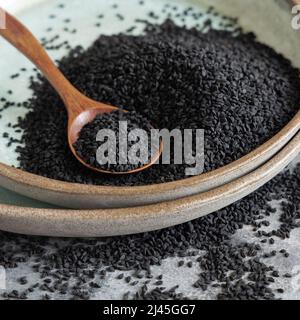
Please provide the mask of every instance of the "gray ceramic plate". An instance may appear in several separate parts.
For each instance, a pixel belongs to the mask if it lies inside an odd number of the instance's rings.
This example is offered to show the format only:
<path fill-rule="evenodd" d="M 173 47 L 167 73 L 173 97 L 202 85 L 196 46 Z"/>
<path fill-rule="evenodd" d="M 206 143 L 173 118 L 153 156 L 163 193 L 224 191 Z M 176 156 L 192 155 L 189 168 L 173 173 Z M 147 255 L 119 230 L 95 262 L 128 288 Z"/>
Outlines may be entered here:
<path fill-rule="evenodd" d="M 76 27 L 79 31 L 74 35 L 68 33 L 60 32 L 62 40 L 65 36 L 73 45 L 80 44 L 87 46 L 98 36 L 99 32 L 109 34 L 126 30 L 133 22 L 135 18 L 146 18 L 149 10 L 160 12 L 163 5 L 170 2 L 180 7 L 194 6 L 197 10 L 202 11 L 210 5 L 217 7 L 220 12 L 233 17 L 239 17 L 240 23 L 246 30 L 254 31 L 258 36 L 260 40 L 267 43 L 291 59 L 295 65 L 300 67 L 299 46 L 299 35 L 291 27 L 290 8 L 285 1 L 263 0 L 229 0 L 225 1 L 219 0 L 147 0 L 145 6 L 138 6 L 139 0 L 90 0 L 83 5 L 80 0 L 64 1 L 21 1 L 0 1 L 12 12 L 16 12 L 23 22 L 40 37 L 52 35 L 45 31 L 49 25 L 48 15 L 55 13 L 57 17 L 53 23 L 53 35 L 63 29 L 65 18 L 72 17 L 72 23 L 69 28 Z M 0 138 L 0 184 L 6 188 L 35 199 L 61 206 L 72 208 L 98 208 L 121 207 L 144 205 L 172 200 L 207 191 L 239 178 L 257 168 L 264 163 L 280 150 L 296 133 L 300 127 L 300 112 L 279 134 L 262 146 L 245 157 L 225 167 L 203 175 L 175 182 L 151 186 L 126 188 L 116 187 L 89 186 L 60 182 L 33 175 L 11 168 L 12 164 L 17 165 L 16 156 L 13 150 L 6 147 L 6 141 Z M 17 79 L 10 80 L 9 76 L 23 67 L 31 68 L 30 63 L 9 45 L 0 38 L 0 53 L 2 58 L 0 62 L 0 71 L 1 95 L 5 95 L 8 89 L 14 87 L 14 94 L 8 98 L 15 101 L 21 101 L 31 95 L 27 88 L 29 73 Z M 8 108 L 0 121 L 0 137 L 4 131 L 9 130 L 4 126 L 8 122 L 15 122 L 17 117 L 24 114 L 25 110 L 18 108 Z M 123 21 L 117 19 L 114 12 L 111 8 L 116 2 L 119 6 L 118 10 L 127 18 Z M 95 27 L 96 16 L 105 11 L 105 18 L 102 22 L 101 29 Z M 56 52 L 50 52 L 53 58 L 59 58 L 64 54 L 64 50 Z M 66 4 L 66 10 L 60 10 L 56 7 L 62 2 Z M 217 28 L 220 18 L 214 18 L 214 24 Z M 136 30 L 137 34 L 142 30 Z"/>
<path fill-rule="evenodd" d="M 260 168 L 249 174 L 230 183 L 223 186 L 204 193 L 176 200 L 145 206 L 130 208 L 87 210 L 74 210 L 24 207 L 8 205 L 0 205 L 0 228 L 3 230 L 20 233 L 38 235 L 73 237 L 94 237 L 120 235 L 150 231 L 167 227 L 186 222 L 213 212 L 222 208 L 246 196 L 260 187 L 276 175 L 300 153 L 300 132 L 282 151 Z M 23 199 L 18 198 L 18 201 L 30 204 Z"/>

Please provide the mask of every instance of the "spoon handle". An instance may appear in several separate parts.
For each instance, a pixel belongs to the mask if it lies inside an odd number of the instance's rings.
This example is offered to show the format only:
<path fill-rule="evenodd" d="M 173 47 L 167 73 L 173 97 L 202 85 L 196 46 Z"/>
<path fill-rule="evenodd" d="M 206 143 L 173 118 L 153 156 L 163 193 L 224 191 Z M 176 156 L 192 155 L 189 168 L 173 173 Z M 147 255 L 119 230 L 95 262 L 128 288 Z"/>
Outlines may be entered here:
<path fill-rule="evenodd" d="M 71 84 L 59 70 L 46 52 L 40 43 L 26 27 L 14 17 L 8 13 L 4 11 L 6 18 L 6 29 L 0 29 L 0 35 L 2 36 L 30 60 L 34 63 L 34 64 L 44 75 L 56 90 L 64 101 L 67 107 L 67 102 L 70 102 L 70 99 L 80 93 Z"/>

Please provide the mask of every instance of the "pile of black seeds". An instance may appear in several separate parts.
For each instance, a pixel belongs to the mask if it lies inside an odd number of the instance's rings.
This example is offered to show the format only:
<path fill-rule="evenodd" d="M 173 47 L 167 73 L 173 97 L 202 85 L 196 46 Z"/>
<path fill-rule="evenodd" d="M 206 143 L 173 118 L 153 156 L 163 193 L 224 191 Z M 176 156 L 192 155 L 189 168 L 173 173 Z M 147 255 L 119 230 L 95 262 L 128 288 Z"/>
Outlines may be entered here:
<path fill-rule="evenodd" d="M 135 235 L 101 239 L 75 239 L 69 240 L 22 236 L 5 233 L 0 233 L 0 265 L 10 270 L 31 262 L 31 278 L 36 279 L 36 283 L 20 274 L 20 290 L 6 291 L 1 297 L 11 299 L 25 299 L 36 293 L 40 298 L 49 299 L 54 296 L 71 299 L 88 299 L 111 281 L 111 274 L 114 273 L 115 280 L 128 285 L 134 289 L 124 293 L 123 299 L 180 299 L 191 298 L 180 292 L 180 284 L 175 276 L 166 288 L 163 275 L 154 275 L 151 267 L 161 265 L 167 258 L 178 257 L 177 268 L 187 268 L 187 274 L 196 273 L 198 279 L 191 285 L 191 289 L 203 292 L 215 292 L 215 299 L 278 299 L 285 290 L 277 284 L 278 279 L 292 278 L 290 271 L 280 272 L 272 264 L 271 258 L 275 256 L 283 260 L 289 258 L 289 254 L 285 249 L 273 250 L 274 245 L 285 247 L 293 229 L 300 227 L 300 164 L 293 171 L 287 170 L 260 189 L 239 202 L 212 214 L 184 224 L 163 230 Z M 237 242 L 232 240 L 237 232 L 242 228 L 251 229 L 251 242 L 243 242 L 243 237 Z M 274 219 L 272 215 L 278 215 L 278 222 L 266 231 L 270 218 Z M 279 206 L 277 210 L 270 205 L 270 200 L 278 200 Z M 197 269 L 190 269 L 195 265 Z"/>
<path fill-rule="evenodd" d="M 99 115 L 91 122 L 84 126 L 80 132 L 78 140 L 73 145 L 78 156 L 88 164 L 95 168 L 98 168 L 106 171 L 119 172 L 128 172 L 145 166 L 151 159 L 151 130 L 153 128 L 147 119 L 133 111 L 133 112 L 124 113 L 123 111 L 115 111 L 113 112 Z M 139 139 L 129 140 L 128 134 L 135 129 L 141 129 L 147 134 L 148 144 L 141 144 L 137 156 L 141 158 L 144 153 L 148 156 L 145 162 L 138 161 L 137 163 L 131 163 L 127 153 L 135 144 L 139 142 Z M 107 138 L 97 142 L 97 135 L 102 129 L 111 130 L 115 135 L 115 147 L 111 141 Z M 100 157 L 101 162 L 105 160 L 105 164 L 99 163 L 96 156 L 98 148 L 102 146 L 104 147 L 107 143 L 107 153 Z M 120 150 L 120 136 L 126 139 L 127 147 L 124 151 Z M 112 149 L 116 150 L 114 159 L 115 163 L 111 163 L 108 158 L 108 153 L 113 151 Z M 120 126 L 120 122 L 126 123 L 127 129 L 125 132 Z M 128 162 L 124 164 L 120 163 L 120 154 Z"/>
<path fill-rule="evenodd" d="M 209 171 L 234 161 L 260 145 L 279 131 L 298 111 L 300 96 L 300 83 L 299 70 L 293 68 L 290 62 L 267 46 L 257 42 L 253 34 L 210 30 L 206 32 L 177 26 L 170 20 L 161 25 L 148 25 L 144 35 L 140 36 L 123 35 L 100 36 L 88 50 L 77 47 L 59 63 L 60 68 L 76 87 L 89 97 L 131 111 L 135 111 L 148 119 L 157 128 L 201 129 L 205 129 L 205 172 Z M 32 80 L 31 87 L 35 95 L 26 103 L 30 111 L 18 124 L 24 130 L 23 139 L 25 146 L 17 148 L 21 168 L 32 173 L 55 179 L 86 184 L 121 185 L 139 185 L 166 182 L 185 178 L 185 165 L 157 165 L 139 174 L 121 177 L 96 175 L 83 167 L 73 156 L 68 148 L 66 136 L 67 128 L 67 115 L 61 101 L 49 84 L 44 79 Z M 210 28 L 208 23 L 206 29 Z"/>

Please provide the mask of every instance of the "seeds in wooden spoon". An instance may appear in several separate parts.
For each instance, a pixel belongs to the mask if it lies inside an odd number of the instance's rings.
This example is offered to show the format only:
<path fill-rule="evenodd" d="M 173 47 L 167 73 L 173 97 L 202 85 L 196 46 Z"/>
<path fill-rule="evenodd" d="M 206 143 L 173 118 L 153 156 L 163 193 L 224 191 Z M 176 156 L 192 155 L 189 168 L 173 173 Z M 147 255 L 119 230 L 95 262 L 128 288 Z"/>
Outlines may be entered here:
<path fill-rule="evenodd" d="M 130 112 L 126 113 L 122 111 L 116 111 L 100 115 L 81 129 L 78 140 L 73 145 L 78 156 L 91 166 L 105 171 L 120 172 L 128 172 L 145 166 L 151 159 L 151 147 L 150 143 L 151 139 L 151 133 L 150 131 L 152 128 L 148 120 L 135 112 Z M 139 152 L 147 155 L 146 159 L 143 162 L 131 163 L 128 153 L 130 153 L 130 149 L 140 141 L 136 140 L 132 141 L 128 140 L 128 134 L 136 129 L 142 129 L 147 135 L 148 144 L 142 144 Z M 114 162 L 109 162 L 108 155 L 99 156 L 100 160 L 97 159 L 97 152 L 103 143 L 107 144 L 107 149 L 108 153 L 113 154 L 113 158 Z M 114 137 L 112 142 L 107 138 L 97 142 L 97 136 L 101 130 L 110 130 L 110 133 L 114 133 Z M 124 148 L 122 150 L 121 142 L 125 140 Z M 120 163 L 121 156 L 125 159 L 124 163 Z M 108 161 L 105 163 L 101 164 L 101 160 Z"/>

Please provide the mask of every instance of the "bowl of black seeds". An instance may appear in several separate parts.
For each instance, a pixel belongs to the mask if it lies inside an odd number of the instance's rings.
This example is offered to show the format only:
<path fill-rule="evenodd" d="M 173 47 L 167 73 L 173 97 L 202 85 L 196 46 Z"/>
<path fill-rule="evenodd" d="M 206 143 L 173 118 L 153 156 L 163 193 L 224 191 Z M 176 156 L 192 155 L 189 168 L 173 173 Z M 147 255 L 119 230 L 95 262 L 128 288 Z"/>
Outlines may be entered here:
<path fill-rule="evenodd" d="M 78 89 L 91 98 L 137 113 L 146 118 L 158 129 L 204 129 L 204 172 L 197 176 L 186 176 L 187 165 L 159 164 L 134 175 L 113 177 L 105 174 L 99 175 L 89 171 L 76 161 L 68 148 L 66 139 L 60 139 L 66 134 L 67 116 L 60 100 L 46 80 L 38 73 L 26 73 L 30 67 L 20 67 L 18 72 L 7 71 L 11 86 L 1 98 L 4 149 L 0 172 L 2 185 L 25 195 L 61 206 L 73 208 L 130 207 L 172 200 L 200 193 L 222 185 L 249 173 L 274 156 L 296 134 L 300 125 L 299 104 L 300 96 L 299 57 L 294 53 L 298 52 L 299 41 L 290 29 L 289 6 L 278 7 L 273 3 L 259 4 L 261 11 L 252 6 L 233 1 L 234 6 L 206 7 L 200 0 L 197 6 L 188 5 L 185 1 L 176 1 L 176 5 L 153 0 L 152 11 L 147 5 L 131 0 L 126 9 L 122 3 L 105 11 L 97 1 L 98 15 L 89 6 L 80 15 L 94 15 L 95 24 L 81 17 L 65 24 L 74 7 L 56 9 L 49 7 L 51 18 L 44 20 L 40 36 L 46 49 L 56 57 L 59 67 Z M 23 102 L 16 102 L 16 94 L 12 88 L 27 77 L 29 99 Z M 253 26 L 245 12 L 257 14 L 258 24 Z M 37 20 L 37 6 L 24 16 L 29 22 L 34 15 Z M 271 12 L 279 18 L 275 22 L 265 18 L 263 12 Z M 86 23 L 80 28 L 75 25 L 84 19 Z M 109 24 L 113 15 L 115 23 L 113 28 Z M 283 45 L 285 38 L 294 45 Z M 16 109 L 19 113 L 18 117 L 11 117 Z M 137 11 L 136 18 L 127 13 Z M 273 30 L 280 27 L 281 31 L 275 34 Z M 140 10 L 133 10 L 137 5 Z"/>

